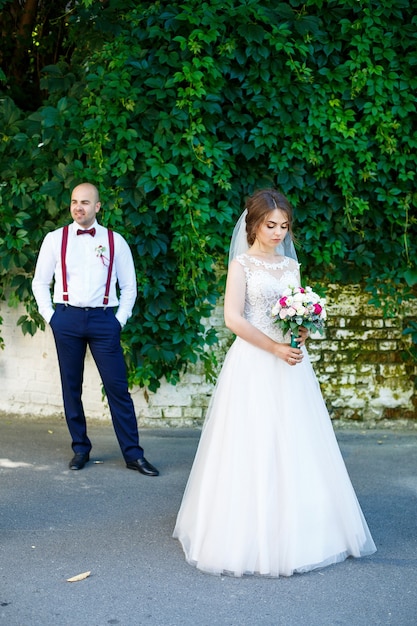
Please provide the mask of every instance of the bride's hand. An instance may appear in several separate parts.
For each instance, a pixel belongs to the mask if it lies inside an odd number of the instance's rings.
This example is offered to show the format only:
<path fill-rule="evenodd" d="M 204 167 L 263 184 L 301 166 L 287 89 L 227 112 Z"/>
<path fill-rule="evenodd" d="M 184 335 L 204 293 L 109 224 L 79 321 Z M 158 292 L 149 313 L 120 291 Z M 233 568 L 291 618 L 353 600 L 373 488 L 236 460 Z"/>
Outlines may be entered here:
<path fill-rule="evenodd" d="M 294 348 L 287 344 L 278 344 L 277 356 L 282 359 L 291 366 L 297 365 L 303 360 L 304 356 L 300 349 Z"/>
<path fill-rule="evenodd" d="M 298 345 L 300 348 L 304 346 L 307 338 L 308 338 L 309 334 L 309 333 L 308 329 L 302 326 L 299 327 L 299 332 L 298 339 L 301 339 L 298 341 Z"/>

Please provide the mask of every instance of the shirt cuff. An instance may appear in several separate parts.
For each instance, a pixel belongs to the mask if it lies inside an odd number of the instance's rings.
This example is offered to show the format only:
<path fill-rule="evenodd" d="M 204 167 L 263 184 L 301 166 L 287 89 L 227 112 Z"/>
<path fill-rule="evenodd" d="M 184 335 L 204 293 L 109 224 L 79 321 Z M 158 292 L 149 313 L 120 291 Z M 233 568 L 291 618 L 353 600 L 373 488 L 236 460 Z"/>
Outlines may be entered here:
<path fill-rule="evenodd" d="M 44 312 L 43 315 L 44 318 L 47 323 L 49 324 L 55 311 L 52 307 L 51 309 Z"/>
<path fill-rule="evenodd" d="M 115 315 L 116 318 L 120 324 L 122 328 L 125 326 L 127 320 L 123 317 L 119 315 L 118 311 Z"/>

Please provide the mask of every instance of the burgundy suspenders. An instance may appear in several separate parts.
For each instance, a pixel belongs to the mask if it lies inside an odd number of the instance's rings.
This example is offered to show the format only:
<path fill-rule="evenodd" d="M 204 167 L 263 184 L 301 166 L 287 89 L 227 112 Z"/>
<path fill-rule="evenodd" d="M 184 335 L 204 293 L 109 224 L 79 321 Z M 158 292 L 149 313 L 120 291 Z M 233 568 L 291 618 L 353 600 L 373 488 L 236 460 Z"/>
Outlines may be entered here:
<path fill-rule="evenodd" d="M 107 306 L 108 304 L 110 287 L 112 271 L 114 256 L 114 239 L 113 232 L 108 229 L 108 236 L 110 256 L 109 261 L 107 280 L 106 285 L 105 294 L 103 300 L 103 305 Z"/>
<path fill-rule="evenodd" d="M 64 226 L 63 233 L 61 249 L 61 260 L 62 272 L 63 294 L 63 298 L 64 302 L 68 302 L 68 289 L 67 285 L 66 264 L 66 253 L 68 238 L 68 226 Z"/>
<path fill-rule="evenodd" d="M 61 248 L 62 283 L 63 285 L 63 298 L 64 302 L 68 302 L 68 288 L 67 283 L 66 260 L 66 254 L 68 239 L 68 224 L 63 229 L 63 234 Z M 107 278 L 104 298 L 103 299 L 103 305 L 108 306 L 110 288 L 114 256 L 114 238 L 113 231 L 108 229 L 108 236 L 110 256 L 109 261 Z"/>

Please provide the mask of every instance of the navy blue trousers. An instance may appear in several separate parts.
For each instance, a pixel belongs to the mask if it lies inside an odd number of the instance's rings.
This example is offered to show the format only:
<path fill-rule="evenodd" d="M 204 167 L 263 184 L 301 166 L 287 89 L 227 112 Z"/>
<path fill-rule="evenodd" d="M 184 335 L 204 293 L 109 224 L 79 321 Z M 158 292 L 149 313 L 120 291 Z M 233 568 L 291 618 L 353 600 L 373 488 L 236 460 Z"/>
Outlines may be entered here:
<path fill-rule="evenodd" d="M 106 394 L 117 439 L 126 463 L 143 457 L 143 450 L 139 445 L 139 437 L 135 410 L 128 388 L 126 367 L 120 341 L 121 328 L 112 308 L 81 308 L 58 304 L 52 317 L 50 323 L 54 335 L 60 370 L 65 415 L 72 440 L 72 448 L 75 453 L 89 453 L 92 445 L 88 437 L 86 421 L 82 400 L 82 389 L 86 349 L 88 345 L 98 369 Z"/>

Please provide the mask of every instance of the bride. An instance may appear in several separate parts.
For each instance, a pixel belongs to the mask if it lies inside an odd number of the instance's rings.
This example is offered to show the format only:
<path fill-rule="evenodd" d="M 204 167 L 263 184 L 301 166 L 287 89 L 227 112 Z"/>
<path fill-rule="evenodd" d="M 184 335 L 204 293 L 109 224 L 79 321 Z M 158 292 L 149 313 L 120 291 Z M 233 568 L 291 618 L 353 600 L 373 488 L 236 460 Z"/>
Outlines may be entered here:
<path fill-rule="evenodd" d="M 292 209 L 286 198 L 273 189 L 262 189 L 250 197 L 233 234 L 224 305 L 225 324 L 237 337 L 227 354 L 213 394 L 173 534 L 182 544 L 188 562 L 206 573 L 239 576 L 253 574 L 275 577 L 308 571 L 342 561 L 350 556 L 359 557 L 373 553 L 376 549 L 345 467 L 321 392 L 304 345 L 308 332 L 301 327 L 297 348 L 293 348 L 271 316 L 271 310 L 284 288 L 300 286 L 299 266 L 292 241 Z"/>

